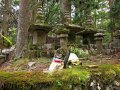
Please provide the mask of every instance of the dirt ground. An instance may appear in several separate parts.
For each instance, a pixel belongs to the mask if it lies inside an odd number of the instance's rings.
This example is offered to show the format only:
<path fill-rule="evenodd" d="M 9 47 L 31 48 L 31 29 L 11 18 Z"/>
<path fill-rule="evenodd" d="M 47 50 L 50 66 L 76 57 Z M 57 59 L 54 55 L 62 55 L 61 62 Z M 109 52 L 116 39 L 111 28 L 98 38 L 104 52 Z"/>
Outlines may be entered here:
<path fill-rule="evenodd" d="M 8 61 L 4 63 L 0 66 L 0 71 L 11 71 L 9 72 L 18 71 L 42 71 L 48 69 L 50 65 L 51 61 L 51 59 L 42 59 L 38 60 L 32 60 L 33 63 L 34 62 L 36 63 L 31 67 L 28 66 L 28 63 L 31 62 L 30 60 L 19 60 L 14 62 L 12 61 Z M 99 55 L 95 56 L 91 56 L 87 58 L 83 59 L 85 58 L 80 58 L 80 61 L 81 59 L 83 65 L 93 65 L 108 64 L 120 64 L 120 59 L 115 58 L 111 56 Z"/>

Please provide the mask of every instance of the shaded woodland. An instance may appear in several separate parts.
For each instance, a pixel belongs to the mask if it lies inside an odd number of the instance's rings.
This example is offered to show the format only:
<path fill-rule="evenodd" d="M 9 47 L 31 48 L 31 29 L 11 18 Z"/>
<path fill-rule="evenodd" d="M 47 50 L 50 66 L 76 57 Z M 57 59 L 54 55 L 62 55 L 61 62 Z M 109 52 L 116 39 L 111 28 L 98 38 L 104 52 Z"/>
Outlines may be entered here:
<path fill-rule="evenodd" d="M 61 90 L 120 90 L 120 0 L 0 0 L 0 90 Z M 61 62 L 62 60 L 61 66 L 56 67 L 54 72 L 49 72 L 50 65 L 54 62 L 57 55 L 60 56 Z M 71 52 L 75 54 L 79 60 L 74 62 L 68 60 L 71 56 L 73 60 L 74 59 L 71 55 Z M 62 71 L 59 67 L 63 66 Z M 59 63 L 59 61 L 56 62 Z"/>

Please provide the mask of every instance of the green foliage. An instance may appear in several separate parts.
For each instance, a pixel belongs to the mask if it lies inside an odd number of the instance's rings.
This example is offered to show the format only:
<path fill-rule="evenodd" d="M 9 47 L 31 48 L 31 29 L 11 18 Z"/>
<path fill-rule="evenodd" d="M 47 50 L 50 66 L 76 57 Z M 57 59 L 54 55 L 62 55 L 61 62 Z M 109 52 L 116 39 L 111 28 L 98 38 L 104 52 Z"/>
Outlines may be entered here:
<path fill-rule="evenodd" d="M 110 27 L 110 30 L 116 30 L 120 29 L 120 19 L 119 21 L 120 17 L 120 0 L 115 0 L 111 6 L 110 8 L 111 8 L 110 12 L 110 16 L 111 20 L 109 27 Z M 114 28 L 113 29 L 113 27 L 114 27 Z"/>
<path fill-rule="evenodd" d="M 79 57 L 83 58 L 84 57 L 88 57 L 89 56 L 89 52 L 87 50 L 85 51 L 79 48 L 72 46 L 69 47 L 69 48 L 72 53 L 74 53 Z"/>
<path fill-rule="evenodd" d="M 3 35 L 0 33 L 0 35 L 6 42 L 7 44 L 8 42 L 11 46 L 13 44 L 11 40 L 7 37 Z"/>
<path fill-rule="evenodd" d="M 120 16 L 120 13 L 119 15 L 120 12 L 120 8 L 119 10 L 120 6 L 120 1 L 119 0 L 115 0 L 111 7 L 111 14 L 110 15 L 115 18 Z"/>
<path fill-rule="evenodd" d="M 106 84 L 109 83 L 110 83 L 116 79 L 120 79 L 120 65 L 115 64 L 117 65 L 104 64 L 102 65 L 101 66 L 100 64 L 99 69 L 101 73 L 101 78 L 102 82 Z"/>
<path fill-rule="evenodd" d="M 105 36 L 103 40 L 103 43 L 108 44 L 111 40 L 111 32 L 110 34 L 107 30 L 105 33 Z"/>
<path fill-rule="evenodd" d="M 107 33 L 109 22 L 110 24 L 110 19 L 105 19 L 101 17 L 102 18 L 101 22 L 98 26 L 98 27 L 103 29 L 106 30 Z M 104 15 L 106 14 L 103 14 L 103 17 L 106 17 Z"/>
<path fill-rule="evenodd" d="M 15 6 L 19 5 L 19 1 L 21 0 L 12 0 L 14 6 Z"/>
<path fill-rule="evenodd" d="M 86 18 L 87 15 L 91 15 L 91 12 L 96 9 L 97 9 L 101 8 L 99 7 L 99 3 L 102 1 L 96 0 L 86 0 L 88 1 L 81 0 L 83 1 L 78 0 L 74 0 L 73 3 L 73 4 L 75 8 L 75 14 L 73 18 L 73 23 L 79 24 L 83 26 L 85 26 Z M 93 19 L 97 18 L 96 17 L 95 18 L 93 14 L 92 17 L 93 15 Z"/>
<path fill-rule="evenodd" d="M 46 23 L 44 24 L 54 25 L 58 23 L 59 21 L 60 23 L 60 5 L 57 3 L 55 3 L 51 0 L 49 2 L 48 0 L 46 5 L 46 3 L 47 2 L 43 2 L 41 7 L 41 11 L 40 15 L 42 16 L 40 19 L 40 23 Z"/>
<path fill-rule="evenodd" d="M 17 28 L 13 28 L 15 27 L 9 29 L 9 34 L 10 34 L 9 38 L 14 44 L 16 40 L 16 34 Z"/>

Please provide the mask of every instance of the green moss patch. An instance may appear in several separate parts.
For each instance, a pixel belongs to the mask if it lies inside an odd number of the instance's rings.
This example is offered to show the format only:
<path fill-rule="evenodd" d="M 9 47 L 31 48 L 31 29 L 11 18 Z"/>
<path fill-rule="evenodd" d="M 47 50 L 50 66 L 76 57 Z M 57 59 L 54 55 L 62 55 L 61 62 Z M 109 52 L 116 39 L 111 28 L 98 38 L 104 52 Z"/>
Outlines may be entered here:
<path fill-rule="evenodd" d="M 99 68 L 101 73 L 101 77 L 104 83 L 108 83 L 114 81 L 115 79 L 120 80 L 120 65 L 116 64 L 112 65 L 108 64 L 102 64 L 104 65 L 100 65 Z"/>
<path fill-rule="evenodd" d="M 61 29 L 55 31 L 56 34 L 68 34 L 69 32 L 69 30 L 65 28 L 61 28 Z"/>
<path fill-rule="evenodd" d="M 0 72 L 0 78 L 1 88 L 5 89 L 6 86 L 7 88 L 7 90 L 12 90 L 10 89 L 15 90 L 11 88 L 15 87 L 19 88 L 16 90 L 25 90 L 23 89 L 28 90 L 32 88 L 38 88 L 47 87 L 51 86 L 53 90 L 54 89 L 61 88 L 61 90 L 65 90 L 64 88 L 70 87 L 68 86 L 71 85 L 79 85 L 82 81 L 82 83 L 86 81 L 86 80 L 89 75 L 89 71 L 87 71 L 81 70 L 77 68 L 72 68 L 74 69 L 67 69 L 59 71 L 53 72 L 55 73 L 51 73 L 47 74 L 49 73 L 35 72 Z"/>
<path fill-rule="evenodd" d="M 46 73 L 36 72 L 1 72 L 0 75 L 0 82 L 2 83 L 1 86 L 2 84 L 1 88 L 3 88 L 3 90 L 7 87 L 7 90 L 12 90 L 12 88 L 16 87 L 16 89 L 14 90 L 20 90 L 18 89 L 23 90 L 25 90 L 23 89 L 28 90 L 30 89 L 28 88 L 32 88 L 39 87 L 39 88 L 48 86 L 52 84 L 53 82 L 53 78 L 49 78 L 49 75 L 45 74 Z"/>
<path fill-rule="evenodd" d="M 111 81 L 116 80 L 120 80 L 120 65 L 109 65 L 104 64 L 99 66 L 98 65 L 97 72 L 90 72 L 90 70 L 89 69 L 84 67 L 85 66 L 76 66 L 72 68 L 65 69 L 53 72 L 53 73 L 34 72 L 0 72 L 0 86 L 1 90 L 41 90 L 41 88 L 50 88 L 47 90 L 71 90 L 70 87 L 71 86 L 75 86 L 79 85 L 81 88 L 81 90 L 83 90 L 85 88 L 85 84 L 89 77 L 92 75 L 94 76 L 96 73 L 99 74 L 100 81 L 105 84 L 109 84 Z"/>

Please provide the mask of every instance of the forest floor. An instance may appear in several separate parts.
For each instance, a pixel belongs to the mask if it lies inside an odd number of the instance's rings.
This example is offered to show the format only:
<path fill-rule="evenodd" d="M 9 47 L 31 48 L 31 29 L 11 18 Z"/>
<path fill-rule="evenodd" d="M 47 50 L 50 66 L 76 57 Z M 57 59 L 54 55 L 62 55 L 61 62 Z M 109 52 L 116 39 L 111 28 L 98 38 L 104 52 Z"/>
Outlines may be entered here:
<path fill-rule="evenodd" d="M 22 59 L 15 61 L 8 61 L 4 63 L 0 66 L 0 71 L 11 71 L 9 72 L 18 71 L 40 71 L 47 70 L 49 67 L 51 63 L 52 59 L 53 58 L 49 59 L 51 58 L 40 58 L 36 59 Z M 110 56 L 104 55 L 98 55 L 94 56 L 90 56 L 89 58 L 84 58 L 86 59 L 81 58 L 82 64 L 85 65 L 94 65 L 109 64 L 120 64 L 120 59 L 114 57 L 109 55 Z M 31 67 L 30 64 L 33 63 L 33 64 Z"/>

